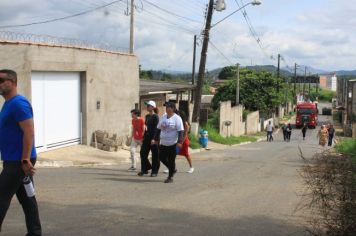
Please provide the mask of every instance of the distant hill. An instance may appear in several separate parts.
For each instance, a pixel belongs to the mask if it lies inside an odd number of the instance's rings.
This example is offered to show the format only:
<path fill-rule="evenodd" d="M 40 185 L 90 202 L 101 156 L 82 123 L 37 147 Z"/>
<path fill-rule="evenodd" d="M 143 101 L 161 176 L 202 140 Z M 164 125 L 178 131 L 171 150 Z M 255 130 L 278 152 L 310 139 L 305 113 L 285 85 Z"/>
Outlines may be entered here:
<path fill-rule="evenodd" d="M 343 76 L 356 76 L 356 70 L 347 71 L 343 70 L 339 70 L 341 71 L 335 71 L 336 75 Z"/>
<path fill-rule="evenodd" d="M 277 72 L 277 67 L 273 65 L 258 65 L 254 66 L 246 66 L 245 68 L 258 71 L 267 71 L 271 73 L 276 74 Z M 283 76 L 291 76 L 294 75 L 285 68 L 281 68 L 280 70 L 280 74 Z"/>

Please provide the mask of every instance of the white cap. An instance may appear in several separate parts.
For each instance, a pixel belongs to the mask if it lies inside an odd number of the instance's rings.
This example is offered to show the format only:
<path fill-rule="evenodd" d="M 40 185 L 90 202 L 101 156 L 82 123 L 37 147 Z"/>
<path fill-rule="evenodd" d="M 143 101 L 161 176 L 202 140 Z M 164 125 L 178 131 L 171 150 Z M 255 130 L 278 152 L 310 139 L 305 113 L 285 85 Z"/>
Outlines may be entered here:
<path fill-rule="evenodd" d="M 144 102 L 146 106 L 147 105 L 148 107 L 148 105 L 153 107 L 156 108 L 156 103 L 153 101 L 151 100 L 147 102 Z"/>

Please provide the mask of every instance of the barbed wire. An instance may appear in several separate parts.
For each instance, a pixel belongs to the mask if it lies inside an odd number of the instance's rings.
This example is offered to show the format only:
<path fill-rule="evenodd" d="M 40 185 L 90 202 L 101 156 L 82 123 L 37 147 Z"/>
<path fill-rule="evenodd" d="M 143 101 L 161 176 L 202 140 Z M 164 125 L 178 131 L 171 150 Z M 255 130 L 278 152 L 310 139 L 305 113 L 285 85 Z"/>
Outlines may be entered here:
<path fill-rule="evenodd" d="M 71 47 L 75 48 L 88 49 L 102 51 L 106 51 L 116 53 L 128 53 L 128 48 L 124 48 L 116 47 L 107 43 L 101 42 L 92 42 L 84 40 L 69 38 L 64 38 L 47 35 L 39 35 L 27 33 L 14 32 L 6 31 L 0 31 L 0 41 L 24 43 L 39 44 L 44 44 L 50 46 L 54 46 Z"/>

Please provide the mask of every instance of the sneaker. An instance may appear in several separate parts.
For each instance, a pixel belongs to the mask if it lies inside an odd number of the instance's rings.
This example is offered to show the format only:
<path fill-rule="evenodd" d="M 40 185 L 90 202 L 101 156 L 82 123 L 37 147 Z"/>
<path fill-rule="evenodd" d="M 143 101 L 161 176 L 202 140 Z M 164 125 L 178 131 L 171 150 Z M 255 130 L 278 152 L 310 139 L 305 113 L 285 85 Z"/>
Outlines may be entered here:
<path fill-rule="evenodd" d="M 146 174 L 148 174 L 148 172 L 141 172 L 143 171 L 140 172 L 136 175 L 141 176 L 142 176 Z"/>
<path fill-rule="evenodd" d="M 153 173 L 152 172 L 150 176 L 153 177 L 157 177 L 157 174 Z"/>
<path fill-rule="evenodd" d="M 169 177 L 163 182 L 166 183 L 173 183 L 173 178 L 169 178 Z"/>
<path fill-rule="evenodd" d="M 194 168 L 193 167 L 191 168 L 187 171 L 187 173 L 191 173 L 190 174 L 194 172 Z"/>
<path fill-rule="evenodd" d="M 136 171 L 136 168 L 132 166 L 132 167 L 129 168 L 128 171 Z"/>

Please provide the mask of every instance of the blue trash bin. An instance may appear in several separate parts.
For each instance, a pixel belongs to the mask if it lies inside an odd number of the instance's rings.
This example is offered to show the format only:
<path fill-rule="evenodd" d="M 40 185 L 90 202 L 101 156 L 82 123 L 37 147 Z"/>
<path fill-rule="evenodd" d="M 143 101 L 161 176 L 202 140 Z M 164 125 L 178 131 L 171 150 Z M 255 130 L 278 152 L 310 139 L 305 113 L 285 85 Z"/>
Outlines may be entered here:
<path fill-rule="evenodd" d="M 200 136 L 199 141 L 200 145 L 204 148 L 206 148 L 208 144 L 208 131 L 202 129 L 200 132 Z"/>

